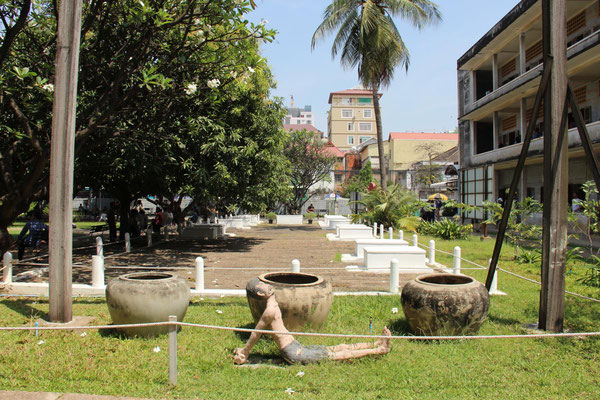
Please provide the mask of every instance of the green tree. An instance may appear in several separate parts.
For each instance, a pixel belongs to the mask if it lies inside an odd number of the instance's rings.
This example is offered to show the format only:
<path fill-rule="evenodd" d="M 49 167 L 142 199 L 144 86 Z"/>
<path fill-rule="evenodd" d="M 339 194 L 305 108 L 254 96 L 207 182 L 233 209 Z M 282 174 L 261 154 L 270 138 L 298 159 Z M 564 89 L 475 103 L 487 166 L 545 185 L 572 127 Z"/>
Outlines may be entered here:
<path fill-rule="evenodd" d="M 422 204 L 414 192 L 404 189 L 399 185 L 392 184 L 385 189 L 379 188 L 363 193 L 362 199 L 357 202 L 367 208 L 360 215 L 366 222 L 382 224 L 387 227 L 391 227 L 413 231 L 418 227 L 419 218 L 415 215 Z"/>
<path fill-rule="evenodd" d="M 318 136 L 311 132 L 304 130 L 290 132 L 288 141 L 285 146 L 284 153 L 289 163 L 289 182 L 292 191 L 291 195 L 286 202 L 287 211 L 291 214 L 297 214 L 308 199 L 308 194 L 309 190 L 313 185 L 322 180 L 328 178 L 328 175 L 335 163 L 336 158 L 327 152 L 323 143 Z"/>
<path fill-rule="evenodd" d="M 363 166 L 358 175 L 353 176 L 346 182 L 342 186 L 342 197 L 350 197 L 350 193 L 355 192 L 366 192 L 369 185 L 373 180 L 372 170 L 370 161 L 367 161 Z"/>
<path fill-rule="evenodd" d="M 378 149 L 380 164 L 381 186 L 384 191 L 387 186 L 387 168 L 383 151 L 383 134 L 379 101 L 379 90 L 390 85 L 396 68 L 409 66 L 409 53 L 395 24 L 393 18 L 400 17 L 419 29 L 442 18 L 436 4 L 428 0 L 332 0 L 331 4 L 325 9 L 323 21 L 312 36 L 312 48 L 328 34 L 337 31 L 331 50 L 334 59 L 339 52 L 342 66 L 351 68 L 357 67 L 359 79 L 363 85 L 371 90 L 376 120 Z"/>

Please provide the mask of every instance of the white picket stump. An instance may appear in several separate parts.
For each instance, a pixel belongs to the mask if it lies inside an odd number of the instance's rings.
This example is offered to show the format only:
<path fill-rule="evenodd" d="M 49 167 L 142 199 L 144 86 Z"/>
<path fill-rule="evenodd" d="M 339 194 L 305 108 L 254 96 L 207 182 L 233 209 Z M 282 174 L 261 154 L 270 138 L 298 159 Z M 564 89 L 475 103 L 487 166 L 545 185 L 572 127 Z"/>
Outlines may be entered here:
<path fill-rule="evenodd" d="M 169 380 L 171 385 L 176 385 L 177 383 L 177 325 L 169 325 L 168 334 L 168 342 L 169 364 Z M 169 322 L 177 322 L 177 316 L 172 315 L 168 316 Z"/>
<path fill-rule="evenodd" d="M 399 238 L 400 240 L 404 240 L 404 234 L 403 230 L 399 230 Z"/>
<path fill-rule="evenodd" d="M 195 289 L 198 291 L 202 291 L 205 289 L 204 276 L 204 261 L 202 257 L 196 257 L 195 262 Z"/>
<path fill-rule="evenodd" d="M 390 292 L 396 294 L 399 292 L 399 263 L 398 259 L 394 258 L 391 260 L 390 267 Z"/>
<path fill-rule="evenodd" d="M 125 249 L 126 253 L 130 253 L 131 251 L 131 246 L 130 235 L 127 231 L 124 236 L 125 240 Z"/>
<path fill-rule="evenodd" d="M 98 288 L 103 287 L 105 283 L 104 270 L 104 257 L 101 255 L 92 255 L 92 287 Z"/>
<path fill-rule="evenodd" d="M 300 261 L 296 259 L 293 259 L 291 263 L 291 272 L 298 273 L 300 273 Z"/>
<path fill-rule="evenodd" d="M 147 245 L 148 247 L 152 247 L 152 237 L 153 231 L 151 227 L 148 227 L 146 231 Z"/>
<path fill-rule="evenodd" d="M 380 239 L 384 239 L 384 233 L 385 229 L 382 223 L 380 226 L 380 232 L 379 237 Z"/>
<path fill-rule="evenodd" d="M 389 235 L 389 239 L 393 239 L 393 227 L 389 227 L 388 230 Z"/>
<path fill-rule="evenodd" d="M 96 255 L 101 256 L 103 256 L 103 241 L 101 236 L 97 236 L 96 239 Z"/>
<path fill-rule="evenodd" d="M 12 283 L 12 263 L 13 257 L 11 252 L 5 252 L 3 256 L 3 282 L 6 283 Z"/>
<path fill-rule="evenodd" d="M 412 239 L 412 243 L 414 247 L 418 247 L 418 236 L 415 232 L 415 234 L 413 234 Z"/>
<path fill-rule="evenodd" d="M 453 262 L 453 273 L 456 274 L 460 274 L 461 266 L 461 249 L 458 245 L 454 247 Z"/>
<path fill-rule="evenodd" d="M 434 240 L 430 240 L 429 243 L 429 251 L 428 256 L 430 265 L 435 263 L 435 242 Z"/>
<path fill-rule="evenodd" d="M 378 225 L 376 221 L 373 226 L 373 236 L 377 238 L 378 234 Z"/>

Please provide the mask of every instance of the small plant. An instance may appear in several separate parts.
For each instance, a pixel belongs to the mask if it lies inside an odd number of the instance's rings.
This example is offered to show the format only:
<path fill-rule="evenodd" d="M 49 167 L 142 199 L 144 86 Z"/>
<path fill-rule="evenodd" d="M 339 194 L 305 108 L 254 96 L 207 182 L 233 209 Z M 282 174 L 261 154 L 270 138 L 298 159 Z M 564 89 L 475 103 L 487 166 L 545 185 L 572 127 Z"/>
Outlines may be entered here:
<path fill-rule="evenodd" d="M 528 250 L 522 247 L 518 247 L 515 256 L 515 261 L 521 264 L 531 264 L 540 262 L 541 258 L 540 252 L 536 249 Z"/>
<path fill-rule="evenodd" d="M 308 212 L 304 214 L 304 218 L 306 218 L 310 224 L 313 220 L 314 219 L 316 218 L 316 214 L 312 212 Z"/>
<path fill-rule="evenodd" d="M 452 219 L 444 219 L 440 221 L 430 222 L 422 222 L 418 228 L 418 232 L 421 234 L 429 235 L 441 238 L 446 240 L 467 239 L 472 232 L 473 228 L 472 224 L 463 225 Z"/>
<path fill-rule="evenodd" d="M 585 276 L 577 280 L 577 281 L 589 286 L 596 287 L 600 287 L 600 257 L 592 254 L 591 258 L 592 264 L 586 265 L 588 269 Z"/>
<path fill-rule="evenodd" d="M 266 214 L 266 218 L 270 221 L 268 222 L 271 223 L 277 218 L 277 216 L 274 212 L 270 212 Z"/>

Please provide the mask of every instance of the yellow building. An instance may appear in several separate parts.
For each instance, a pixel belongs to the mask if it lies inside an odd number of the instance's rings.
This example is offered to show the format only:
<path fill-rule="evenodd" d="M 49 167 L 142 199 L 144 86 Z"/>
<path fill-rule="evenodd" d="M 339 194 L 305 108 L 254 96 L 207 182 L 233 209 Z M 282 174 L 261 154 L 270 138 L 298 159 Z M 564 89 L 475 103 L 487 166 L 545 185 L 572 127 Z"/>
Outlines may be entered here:
<path fill-rule="evenodd" d="M 372 98 L 372 92 L 363 88 L 355 88 L 336 92 L 331 92 L 329 98 L 330 110 L 328 113 L 328 140 L 332 142 L 336 147 L 343 151 L 347 151 L 367 141 L 372 138 L 376 138 L 376 126 L 374 108 Z"/>

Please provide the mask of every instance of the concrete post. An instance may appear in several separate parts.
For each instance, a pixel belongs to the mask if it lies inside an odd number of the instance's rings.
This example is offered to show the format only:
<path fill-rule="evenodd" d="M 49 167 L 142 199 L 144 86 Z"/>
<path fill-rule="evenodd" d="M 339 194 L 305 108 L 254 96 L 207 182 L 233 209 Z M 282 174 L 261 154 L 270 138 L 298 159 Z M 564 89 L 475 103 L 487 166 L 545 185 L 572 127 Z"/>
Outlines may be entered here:
<path fill-rule="evenodd" d="M 415 232 L 415 234 L 413 234 L 412 239 L 412 243 L 414 247 L 418 247 L 418 236 Z"/>
<path fill-rule="evenodd" d="M 300 264 L 299 260 L 295 259 L 293 259 L 291 263 L 291 272 L 298 273 L 300 273 Z"/>
<path fill-rule="evenodd" d="M 12 253 L 8 252 L 5 252 L 3 258 L 3 282 L 6 283 L 12 283 L 12 262 L 13 258 Z"/>
<path fill-rule="evenodd" d="M 394 257 L 391 261 L 390 270 L 390 292 L 393 293 L 397 294 L 399 291 L 399 261 L 395 258 Z"/>
<path fill-rule="evenodd" d="M 151 227 L 148 227 L 146 232 L 147 244 L 148 247 L 152 247 L 153 243 L 152 241 L 152 237 L 153 231 Z"/>
<path fill-rule="evenodd" d="M 195 286 L 196 290 L 201 291 L 205 290 L 204 281 L 204 261 L 202 257 L 197 257 L 195 260 Z"/>
<path fill-rule="evenodd" d="M 382 223 L 380 226 L 380 236 L 379 234 L 380 239 L 384 239 L 384 235 L 385 229 Z"/>
<path fill-rule="evenodd" d="M 435 262 L 435 242 L 434 240 L 430 240 L 429 243 L 429 262 L 430 264 L 434 264 Z"/>
<path fill-rule="evenodd" d="M 378 226 L 377 222 L 374 222 L 373 229 L 373 234 L 377 239 L 378 235 Z"/>
<path fill-rule="evenodd" d="M 131 252 L 131 248 L 130 235 L 127 231 L 124 236 L 125 240 L 125 249 L 126 253 L 130 253 Z"/>
<path fill-rule="evenodd" d="M 96 239 L 96 255 L 101 256 L 103 256 L 103 241 L 101 236 L 97 236 Z"/>
<path fill-rule="evenodd" d="M 168 226 L 164 226 L 164 239 L 165 241 L 169 241 L 169 233 Z"/>
<path fill-rule="evenodd" d="M 101 255 L 92 255 L 92 287 L 99 288 L 103 287 L 105 283 L 104 280 L 104 257 Z"/>
<path fill-rule="evenodd" d="M 404 239 L 404 234 L 403 230 L 399 230 L 398 235 L 399 233 L 399 239 L 402 240 Z"/>
<path fill-rule="evenodd" d="M 460 274 L 461 262 L 461 249 L 459 246 L 455 246 L 457 247 L 454 247 L 453 262 L 453 273 L 456 274 Z"/>
<path fill-rule="evenodd" d="M 389 235 L 389 239 L 393 239 L 393 227 L 389 227 L 388 229 Z"/>
<path fill-rule="evenodd" d="M 171 385 L 177 385 L 177 325 L 170 325 L 168 330 L 169 334 L 169 346 L 168 344 L 169 352 L 169 381 Z M 177 322 L 177 316 L 171 315 L 169 317 L 169 322 Z"/>

